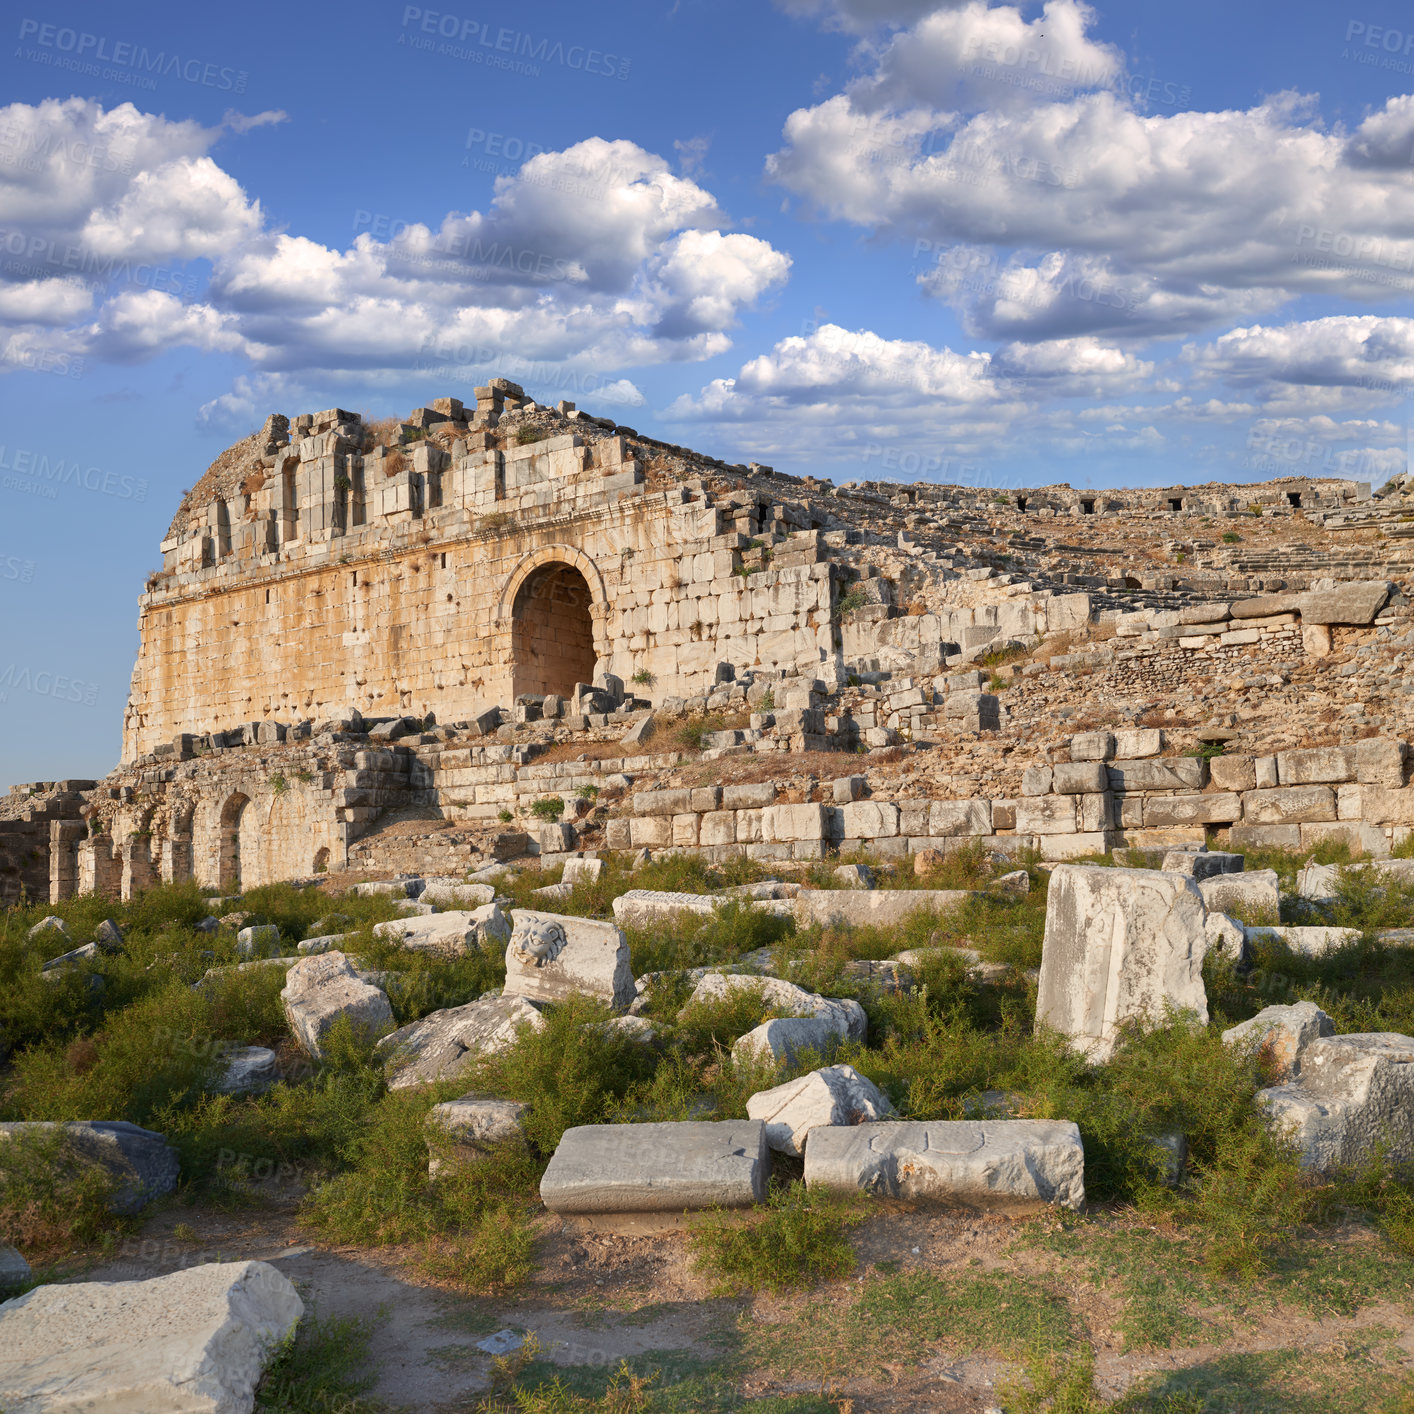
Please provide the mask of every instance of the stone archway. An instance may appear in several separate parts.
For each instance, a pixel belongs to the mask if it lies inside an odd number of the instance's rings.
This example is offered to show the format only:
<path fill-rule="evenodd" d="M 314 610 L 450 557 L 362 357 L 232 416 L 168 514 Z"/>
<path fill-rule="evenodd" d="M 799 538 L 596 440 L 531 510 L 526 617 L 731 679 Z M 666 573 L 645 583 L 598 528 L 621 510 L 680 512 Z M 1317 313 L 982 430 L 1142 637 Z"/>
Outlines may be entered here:
<path fill-rule="evenodd" d="M 593 681 L 598 657 L 595 642 L 594 594 L 583 572 L 564 560 L 547 560 L 529 571 L 516 590 L 511 606 L 513 694 L 554 694 L 569 697 L 576 683 Z"/>
<path fill-rule="evenodd" d="M 328 872 L 331 854 L 330 848 L 326 846 L 318 849 L 315 854 L 313 862 L 312 872 L 317 874 Z"/>
<path fill-rule="evenodd" d="M 240 890 L 241 885 L 242 845 L 242 827 L 248 823 L 250 799 L 239 791 L 230 797 L 222 808 L 219 821 L 219 872 L 218 885 L 224 891 Z"/>

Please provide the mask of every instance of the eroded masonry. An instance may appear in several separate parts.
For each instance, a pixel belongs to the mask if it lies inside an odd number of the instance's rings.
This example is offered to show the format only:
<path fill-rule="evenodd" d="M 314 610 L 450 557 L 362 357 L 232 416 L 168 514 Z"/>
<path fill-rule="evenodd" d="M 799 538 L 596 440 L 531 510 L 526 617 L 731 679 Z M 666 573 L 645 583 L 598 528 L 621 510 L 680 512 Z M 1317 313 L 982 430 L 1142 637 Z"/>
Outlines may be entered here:
<path fill-rule="evenodd" d="M 1384 854 L 1414 827 L 1414 791 L 1407 784 L 1410 528 L 1404 490 L 1317 479 L 1120 491 L 828 482 L 718 461 L 562 404 L 546 408 L 497 378 L 469 406 L 444 398 L 398 422 L 370 423 L 345 410 L 268 418 L 261 430 L 223 453 L 182 501 L 140 602 L 140 649 L 124 726 L 122 763 L 106 780 L 29 783 L 0 802 L 0 894 L 132 893 L 161 878 L 228 888 L 321 872 L 464 871 L 494 859 L 614 849 L 691 849 L 797 860 L 862 845 L 880 855 L 948 850 L 969 839 L 1061 860 L 1117 846 L 1178 847 L 1229 840 L 1302 846 L 1331 832 Z"/>

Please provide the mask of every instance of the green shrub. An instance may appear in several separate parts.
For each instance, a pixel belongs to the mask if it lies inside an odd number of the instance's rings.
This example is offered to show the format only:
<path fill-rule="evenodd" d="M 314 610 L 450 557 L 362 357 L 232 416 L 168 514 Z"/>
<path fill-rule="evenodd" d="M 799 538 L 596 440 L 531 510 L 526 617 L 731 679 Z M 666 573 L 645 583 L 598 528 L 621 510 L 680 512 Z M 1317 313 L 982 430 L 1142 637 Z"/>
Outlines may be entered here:
<path fill-rule="evenodd" d="M 121 1228 L 124 1224 L 106 1209 L 115 1184 L 106 1170 L 77 1156 L 65 1143 L 62 1131 L 29 1132 L 0 1143 L 0 1236 L 20 1248 L 34 1265 L 44 1258 L 66 1256 L 76 1244 L 92 1242 Z"/>
<path fill-rule="evenodd" d="M 545 796 L 534 801 L 531 806 L 531 812 L 536 818 L 552 822 L 557 822 L 565 810 L 565 803 L 562 797 L 556 796 Z"/>
<path fill-rule="evenodd" d="M 352 1316 L 321 1318 L 311 1309 L 267 1369 L 256 1391 L 256 1414 L 327 1414 L 335 1409 L 341 1414 L 377 1414 L 386 1406 L 361 1397 L 375 1384 L 374 1376 L 358 1373 L 367 1363 L 374 1323 Z"/>
<path fill-rule="evenodd" d="M 781 1291 L 843 1277 L 855 1268 L 856 1259 L 845 1232 L 864 1220 L 863 1208 L 842 1198 L 797 1186 L 774 1188 L 765 1204 L 748 1217 L 718 1210 L 708 1213 L 695 1223 L 688 1238 L 699 1269 L 713 1279 L 720 1295 L 741 1289 Z"/>

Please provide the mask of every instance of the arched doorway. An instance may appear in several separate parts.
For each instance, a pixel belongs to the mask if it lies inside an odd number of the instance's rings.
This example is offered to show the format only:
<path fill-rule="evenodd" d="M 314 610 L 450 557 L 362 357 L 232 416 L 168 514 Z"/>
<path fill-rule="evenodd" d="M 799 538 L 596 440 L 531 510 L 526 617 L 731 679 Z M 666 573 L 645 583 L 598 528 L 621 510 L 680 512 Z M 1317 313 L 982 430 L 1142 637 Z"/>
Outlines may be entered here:
<path fill-rule="evenodd" d="M 319 848 L 314 857 L 312 872 L 317 874 L 328 872 L 330 857 L 330 850 L 327 846 Z"/>
<path fill-rule="evenodd" d="M 591 589 L 583 574 L 570 564 L 552 560 L 534 570 L 517 589 L 512 611 L 513 694 L 572 694 L 575 683 L 592 682 L 596 668 Z"/>
<path fill-rule="evenodd" d="M 250 801 L 244 794 L 237 793 L 228 799 L 221 811 L 219 830 L 220 834 L 220 844 L 219 885 L 223 891 L 238 891 L 241 886 L 241 829 Z"/>

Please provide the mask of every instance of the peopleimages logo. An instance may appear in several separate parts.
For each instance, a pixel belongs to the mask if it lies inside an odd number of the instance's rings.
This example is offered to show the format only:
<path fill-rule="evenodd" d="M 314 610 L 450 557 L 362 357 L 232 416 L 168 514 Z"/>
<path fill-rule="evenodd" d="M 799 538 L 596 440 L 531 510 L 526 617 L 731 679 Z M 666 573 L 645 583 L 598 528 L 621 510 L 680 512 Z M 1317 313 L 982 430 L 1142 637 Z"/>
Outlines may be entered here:
<path fill-rule="evenodd" d="M 52 459 L 44 454 L 21 448 L 10 448 L 0 443 L 0 488 L 42 495 L 52 499 L 59 485 L 74 485 L 88 491 L 141 502 L 146 500 L 148 480 L 82 466 L 80 462 L 64 458 Z"/>
<path fill-rule="evenodd" d="M 233 93 L 245 93 L 249 72 L 163 50 L 155 51 L 130 41 L 113 41 L 106 37 L 28 18 L 20 20 L 19 40 L 32 40 L 40 52 L 20 50 L 16 56 L 85 74 L 125 81 L 125 75 L 137 75 L 141 87 L 152 88 L 157 78 L 177 78 L 186 82 Z"/>
<path fill-rule="evenodd" d="M 0 671 L 0 705 L 9 702 L 8 691 L 13 689 L 72 703 L 82 703 L 87 706 L 95 706 L 100 687 L 97 682 L 87 682 L 45 670 L 37 672 L 26 666 L 19 666 L 12 663 Z"/>
<path fill-rule="evenodd" d="M 401 35 L 398 42 L 413 48 L 539 76 L 539 63 L 556 65 L 604 77 L 627 80 L 632 61 L 579 43 L 569 45 L 500 25 L 408 5 L 403 10 L 402 29 L 412 32 Z"/>

